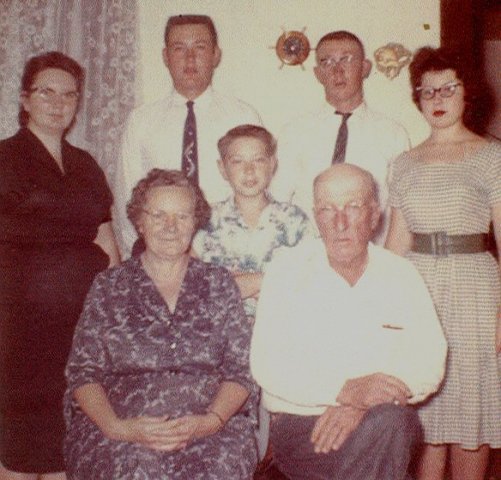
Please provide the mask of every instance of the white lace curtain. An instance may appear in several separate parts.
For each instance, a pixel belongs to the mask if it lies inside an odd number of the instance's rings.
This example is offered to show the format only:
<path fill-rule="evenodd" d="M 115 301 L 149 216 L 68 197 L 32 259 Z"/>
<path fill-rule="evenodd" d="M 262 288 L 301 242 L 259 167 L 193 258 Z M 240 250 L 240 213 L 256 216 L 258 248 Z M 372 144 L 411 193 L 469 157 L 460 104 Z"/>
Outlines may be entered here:
<path fill-rule="evenodd" d="M 109 178 L 113 179 L 122 126 L 128 114 L 134 105 L 135 85 L 135 70 L 137 55 L 137 0 L 0 0 L 0 103 L 2 112 L 0 116 L 0 138 L 6 138 L 17 131 L 19 102 L 20 80 L 25 62 L 31 56 L 52 50 L 58 50 L 74 58 L 85 68 L 86 76 L 83 101 L 74 127 L 68 137 L 71 143 L 90 152 L 97 160 Z"/>

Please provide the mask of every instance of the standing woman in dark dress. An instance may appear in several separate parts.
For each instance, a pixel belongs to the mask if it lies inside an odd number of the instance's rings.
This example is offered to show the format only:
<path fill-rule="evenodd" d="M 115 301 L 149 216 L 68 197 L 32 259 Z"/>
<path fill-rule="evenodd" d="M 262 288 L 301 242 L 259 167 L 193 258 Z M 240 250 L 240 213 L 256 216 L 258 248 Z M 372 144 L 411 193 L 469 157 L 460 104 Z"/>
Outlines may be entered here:
<path fill-rule="evenodd" d="M 62 449 L 65 428 L 62 411 L 62 400 L 65 387 L 64 370 L 74 331 L 87 291 L 96 273 L 119 261 L 110 219 L 112 197 L 102 170 L 88 153 L 69 144 L 64 138 L 74 119 L 82 90 L 84 75 L 83 69 L 72 59 L 58 52 L 50 52 L 30 59 L 24 69 L 21 90 L 20 130 L 12 137 L 0 142 L 0 480 L 65 479 Z"/>

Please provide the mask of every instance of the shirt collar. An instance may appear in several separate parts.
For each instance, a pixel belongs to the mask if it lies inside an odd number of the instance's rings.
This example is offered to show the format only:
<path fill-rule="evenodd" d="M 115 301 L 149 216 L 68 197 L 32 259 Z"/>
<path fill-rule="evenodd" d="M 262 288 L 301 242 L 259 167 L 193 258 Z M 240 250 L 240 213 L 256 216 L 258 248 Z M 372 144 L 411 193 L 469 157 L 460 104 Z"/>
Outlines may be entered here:
<path fill-rule="evenodd" d="M 234 195 L 230 195 L 224 202 L 224 214 L 226 218 L 230 218 L 240 223 L 243 223 L 243 221 L 240 213 L 235 203 Z"/>
<path fill-rule="evenodd" d="M 224 216 L 233 220 L 243 227 L 249 228 L 245 222 L 242 216 L 235 203 L 234 195 L 232 195 L 224 201 Z M 258 228 L 268 224 L 270 216 L 272 212 L 273 206 L 276 202 L 273 198 L 270 198 L 268 204 L 261 213 L 257 227 Z"/>
<path fill-rule="evenodd" d="M 364 100 L 360 105 L 353 110 L 352 115 L 352 116 L 357 117 L 364 117 L 367 111 L 367 105 Z"/>
<path fill-rule="evenodd" d="M 325 245 L 320 237 L 319 238 L 314 240 L 319 243 L 319 247 L 313 249 L 311 260 L 316 263 L 318 269 L 335 276 L 352 290 L 364 285 L 366 278 L 371 276 L 373 268 L 377 247 L 370 241 L 368 244 L 368 258 L 366 268 L 354 286 L 350 286 L 344 278 L 330 266 Z"/>
<path fill-rule="evenodd" d="M 193 100 L 195 112 L 201 110 L 207 109 L 209 105 L 212 101 L 214 95 L 214 91 L 212 85 L 209 86 L 200 96 Z M 189 100 L 178 92 L 178 91 L 173 88 L 171 94 L 172 103 L 177 106 L 185 106 L 188 101 Z"/>
<path fill-rule="evenodd" d="M 366 102 L 362 100 L 362 103 L 358 106 L 351 112 L 351 116 L 354 117 L 361 117 L 365 116 L 366 113 L 368 108 Z M 323 112 L 328 116 L 330 116 L 334 114 L 336 110 L 333 106 L 327 103 L 324 106 Z"/>

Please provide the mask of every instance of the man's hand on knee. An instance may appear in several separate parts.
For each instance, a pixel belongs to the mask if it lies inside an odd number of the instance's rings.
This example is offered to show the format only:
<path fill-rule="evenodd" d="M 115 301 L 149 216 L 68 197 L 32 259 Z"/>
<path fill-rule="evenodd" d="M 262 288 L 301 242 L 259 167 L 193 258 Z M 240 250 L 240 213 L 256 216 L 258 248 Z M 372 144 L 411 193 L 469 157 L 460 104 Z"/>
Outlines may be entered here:
<path fill-rule="evenodd" d="M 314 445 L 314 449 L 316 453 L 327 453 L 332 450 L 338 450 L 353 430 L 357 429 L 366 411 L 348 406 L 329 406 L 325 412 L 317 419 L 311 434 L 311 441 Z"/>
<path fill-rule="evenodd" d="M 344 385 L 336 400 L 343 405 L 349 405 L 358 408 L 370 408 L 377 405 L 385 403 L 393 403 L 406 406 L 408 398 L 412 395 L 406 384 L 396 377 L 382 373 L 373 374 L 348 380 Z"/>

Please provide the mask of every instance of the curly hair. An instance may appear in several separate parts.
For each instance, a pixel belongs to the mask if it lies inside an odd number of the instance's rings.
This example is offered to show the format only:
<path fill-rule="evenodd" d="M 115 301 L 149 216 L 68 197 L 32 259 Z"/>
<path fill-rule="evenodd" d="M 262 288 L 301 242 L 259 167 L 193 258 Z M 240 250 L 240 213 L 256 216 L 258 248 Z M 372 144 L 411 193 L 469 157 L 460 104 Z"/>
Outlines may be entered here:
<path fill-rule="evenodd" d="M 85 77 L 85 70 L 74 59 L 58 51 L 50 51 L 43 54 L 30 58 L 25 65 L 21 81 L 21 92 L 26 95 L 31 89 L 37 75 L 46 69 L 53 68 L 62 70 L 72 75 L 76 82 L 78 94 L 82 93 Z M 18 116 L 20 126 L 26 126 L 29 119 L 29 115 L 21 104 Z"/>
<path fill-rule="evenodd" d="M 430 72 L 438 72 L 450 69 L 454 71 L 457 77 L 463 83 L 465 106 L 463 117 L 463 122 L 467 128 L 478 133 L 484 132 L 492 105 L 488 90 L 478 71 L 474 71 L 462 55 L 457 52 L 443 48 L 423 47 L 416 52 L 409 66 L 411 88 L 412 86 L 412 100 L 421 111 L 419 91 L 416 89 L 421 86 L 423 74 Z"/>
<path fill-rule="evenodd" d="M 147 196 L 150 190 L 156 187 L 169 186 L 185 187 L 189 189 L 195 200 L 195 231 L 196 231 L 206 226 L 210 219 L 211 213 L 211 209 L 200 187 L 189 180 L 183 172 L 176 170 L 168 170 L 155 168 L 149 171 L 146 177 L 142 179 L 137 183 L 132 192 L 131 198 L 126 207 L 127 216 L 140 236 L 139 225 L 140 219 L 143 214 L 143 210 L 147 200 Z"/>

